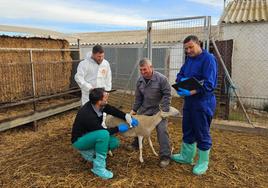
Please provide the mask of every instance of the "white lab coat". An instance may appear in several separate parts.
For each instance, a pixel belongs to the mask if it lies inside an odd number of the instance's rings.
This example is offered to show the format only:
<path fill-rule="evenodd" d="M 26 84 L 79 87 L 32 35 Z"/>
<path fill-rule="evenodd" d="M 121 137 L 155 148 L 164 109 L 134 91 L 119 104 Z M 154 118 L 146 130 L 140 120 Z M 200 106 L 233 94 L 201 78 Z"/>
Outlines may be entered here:
<path fill-rule="evenodd" d="M 112 86 L 112 76 L 110 66 L 108 61 L 104 59 L 101 64 L 97 64 L 91 57 L 91 53 L 87 53 L 86 58 L 82 61 L 79 64 L 77 68 L 77 72 L 75 75 L 75 80 L 81 89 L 82 95 L 81 99 L 82 103 L 82 105 L 89 101 L 89 91 L 94 88 L 100 87 L 104 87 L 107 91 L 111 90 Z"/>

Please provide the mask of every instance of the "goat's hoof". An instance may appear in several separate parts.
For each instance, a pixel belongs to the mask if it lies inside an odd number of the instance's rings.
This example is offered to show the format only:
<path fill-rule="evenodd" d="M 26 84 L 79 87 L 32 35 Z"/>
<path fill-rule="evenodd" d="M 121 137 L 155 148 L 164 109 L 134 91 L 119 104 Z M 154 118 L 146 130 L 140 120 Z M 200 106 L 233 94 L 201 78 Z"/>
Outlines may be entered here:
<path fill-rule="evenodd" d="M 145 161 L 141 158 L 139 159 L 142 164 L 143 162 Z"/>
<path fill-rule="evenodd" d="M 110 149 L 108 152 L 109 156 L 111 156 L 112 158 L 113 154 L 111 150 Z"/>

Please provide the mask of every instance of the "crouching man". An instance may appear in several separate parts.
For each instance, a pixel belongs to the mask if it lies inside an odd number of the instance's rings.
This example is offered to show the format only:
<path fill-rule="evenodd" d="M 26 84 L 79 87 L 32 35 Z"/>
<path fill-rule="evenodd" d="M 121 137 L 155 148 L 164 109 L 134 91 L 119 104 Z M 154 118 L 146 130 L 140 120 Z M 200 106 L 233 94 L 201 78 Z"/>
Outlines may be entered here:
<path fill-rule="evenodd" d="M 109 94 L 102 88 L 96 88 L 90 91 L 89 97 L 90 101 L 85 104 L 78 112 L 73 125 L 72 132 L 72 140 L 71 138 L 72 146 L 79 151 L 84 159 L 88 161 L 93 162 L 93 167 L 91 170 L 94 174 L 100 177 L 105 179 L 109 179 L 113 177 L 113 173 L 106 169 L 106 158 L 108 150 L 113 150 L 119 146 L 119 139 L 112 135 L 118 132 L 126 132 L 129 128 L 128 124 L 121 123 L 118 127 L 106 129 L 102 127 L 103 113 L 104 112 L 127 121 L 131 126 L 138 126 L 138 120 L 123 112 L 108 104 L 107 103 Z"/>

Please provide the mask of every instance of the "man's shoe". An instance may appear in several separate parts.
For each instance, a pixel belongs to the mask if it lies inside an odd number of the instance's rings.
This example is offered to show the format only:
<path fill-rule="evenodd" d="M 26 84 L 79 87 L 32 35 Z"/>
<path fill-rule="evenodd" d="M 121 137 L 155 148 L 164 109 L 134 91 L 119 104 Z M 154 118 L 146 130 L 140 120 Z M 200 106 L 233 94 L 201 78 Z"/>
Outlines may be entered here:
<path fill-rule="evenodd" d="M 162 160 L 161 158 L 159 165 L 161 168 L 165 168 L 169 165 L 170 161 L 170 158 L 163 158 Z"/>

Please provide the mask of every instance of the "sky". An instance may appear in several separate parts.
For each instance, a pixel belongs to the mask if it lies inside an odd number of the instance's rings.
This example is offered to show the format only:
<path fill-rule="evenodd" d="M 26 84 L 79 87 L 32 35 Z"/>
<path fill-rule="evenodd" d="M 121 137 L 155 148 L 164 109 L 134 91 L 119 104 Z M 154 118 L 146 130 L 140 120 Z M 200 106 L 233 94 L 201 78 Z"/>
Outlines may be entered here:
<path fill-rule="evenodd" d="M 212 24 L 217 24 L 217 22 L 222 13 L 224 0 L 24 0 L 0 0 L 0 25 L 8 25 L 15 26 L 32 27 L 52 30 L 65 33 L 84 32 L 116 31 L 121 30 L 135 30 L 146 29 L 148 19 L 149 20 L 167 19 L 176 18 L 198 16 L 212 16 Z"/>

